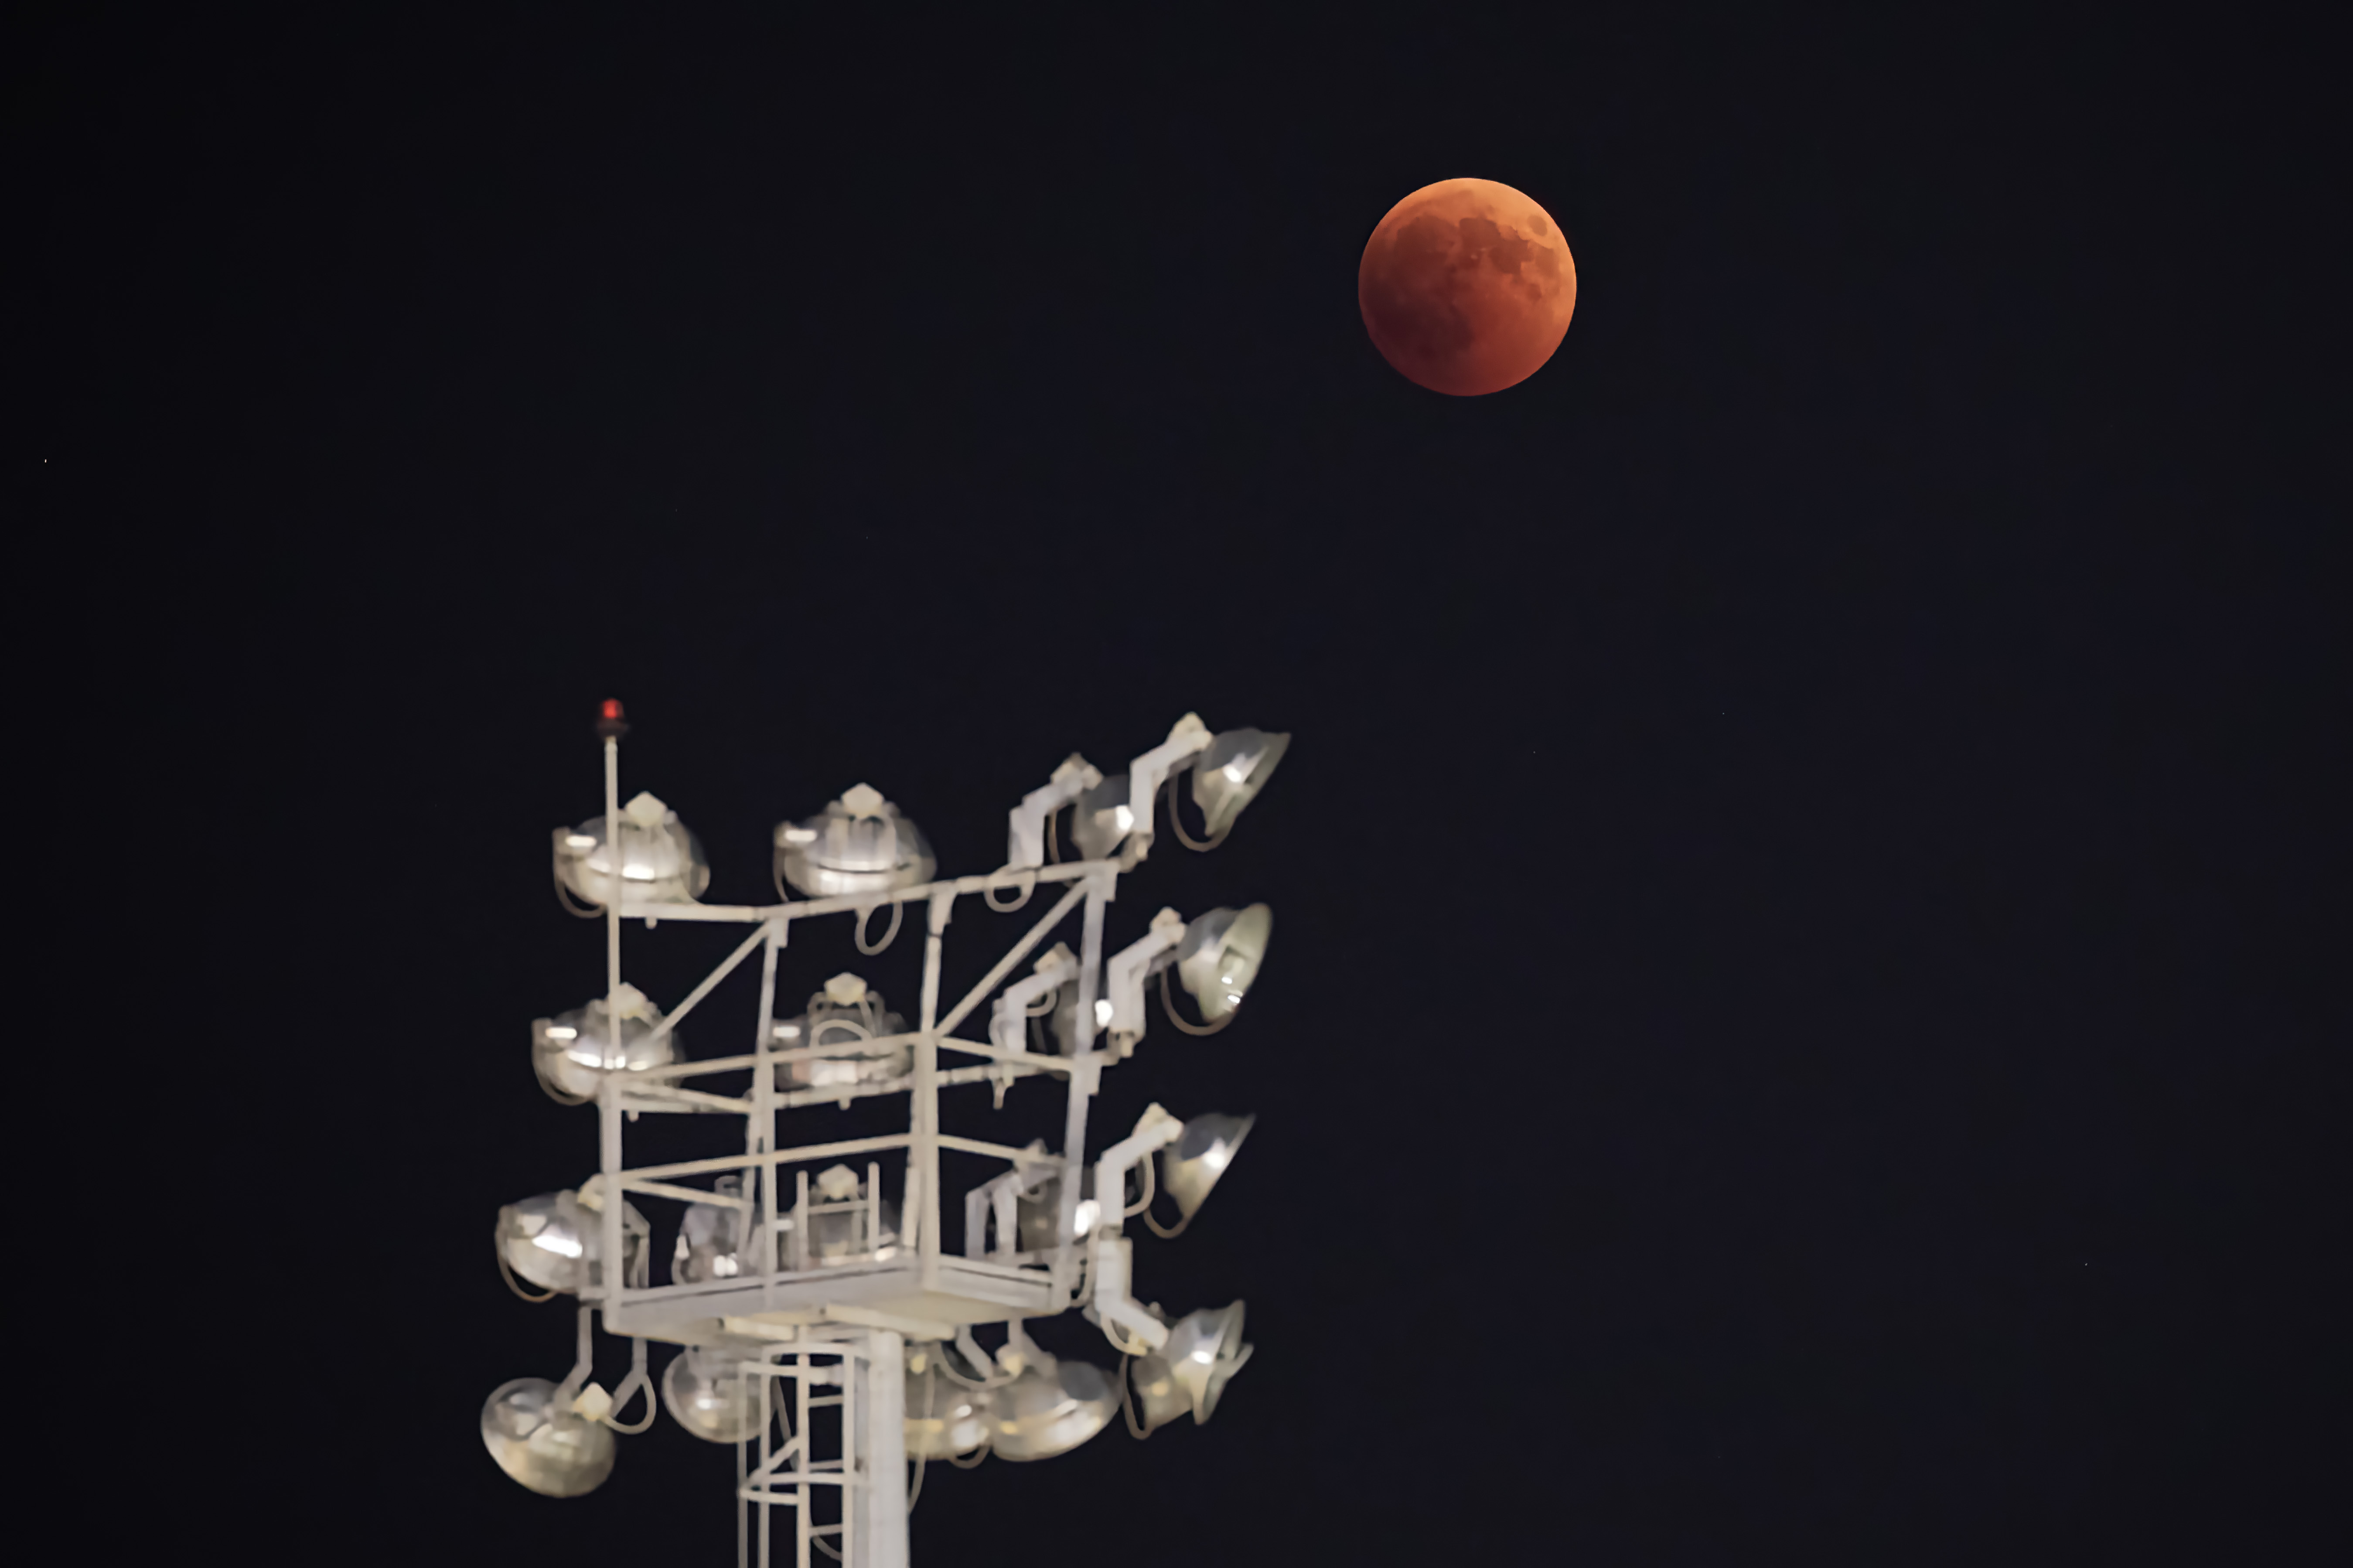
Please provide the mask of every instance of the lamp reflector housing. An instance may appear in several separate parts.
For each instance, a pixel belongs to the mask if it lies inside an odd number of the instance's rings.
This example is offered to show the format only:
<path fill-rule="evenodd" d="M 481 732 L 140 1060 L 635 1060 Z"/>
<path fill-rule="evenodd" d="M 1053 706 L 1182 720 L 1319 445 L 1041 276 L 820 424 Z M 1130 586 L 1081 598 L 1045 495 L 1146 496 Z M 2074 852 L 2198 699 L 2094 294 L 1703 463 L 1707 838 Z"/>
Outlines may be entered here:
<path fill-rule="evenodd" d="M 1209 1112 L 1188 1121 L 1176 1143 L 1163 1151 L 1161 1185 L 1177 1205 L 1182 1215 L 1188 1218 L 1198 1210 L 1238 1152 L 1254 1122 L 1254 1115 L 1235 1116 Z"/>
<path fill-rule="evenodd" d="M 662 1377 L 662 1402 L 675 1421 L 694 1436 L 712 1443 L 733 1444 L 756 1438 L 761 1425 L 757 1392 L 754 1381 L 740 1376 L 735 1363 L 745 1353 L 720 1348 L 689 1347 L 670 1362 Z"/>
<path fill-rule="evenodd" d="M 1108 859 L 1135 826 L 1130 797 L 1131 788 L 1129 775 L 1124 773 L 1104 777 L 1099 784 L 1078 795 L 1073 807 L 1071 838 L 1082 859 Z"/>
<path fill-rule="evenodd" d="M 775 831 L 776 869 L 786 882 L 807 896 L 818 898 L 886 891 L 926 883 L 934 874 L 936 860 L 927 841 L 914 823 L 863 784 L 828 805 L 825 812 L 798 823 L 780 824 Z"/>
<path fill-rule="evenodd" d="M 619 821 L 620 877 L 627 900 L 659 902 L 688 902 L 697 899 L 708 889 L 710 870 L 701 842 L 680 820 L 677 814 L 648 794 L 631 800 Z M 603 907 L 610 903 L 615 856 L 607 840 L 607 823 L 601 814 L 572 829 L 554 830 L 556 875 L 584 902 Z"/>
<path fill-rule="evenodd" d="M 576 1498 L 599 1487 L 612 1471 L 617 1447 L 613 1433 L 604 1424 L 587 1419 L 555 1405 L 556 1385 L 543 1378 L 523 1378 L 503 1384 L 490 1396 L 481 1412 L 480 1426 L 485 1446 L 496 1462 L 513 1479 L 534 1492 L 555 1498 Z"/>
<path fill-rule="evenodd" d="M 839 1004 L 821 992 L 811 996 L 807 1014 L 774 1024 L 773 1047 L 780 1050 L 823 1047 L 839 1051 L 838 1055 L 779 1064 L 776 1071 L 776 1087 L 783 1091 L 871 1084 L 905 1077 L 912 1069 L 912 1042 L 866 1048 L 860 1042 L 907 1033 L 904 1016 L 887 1010 L 881 994 L 865 990 L 855 1002 Z"/>
<path fill-rule="evenodd" d="M 1147 1434 L 1193 1411 L 1190 1392 L 1179 1385 L 1166 1357 L 1155 1352 L 1135 1359 L 1130 1368 L 1140 1425 Z"/>
<path fill-rule="evenodd" d="M 1192 790 L 1194 800 L 1204 815 L 1206 833 L 1213 838 L 1223 834 L 1241 811 L 1265 785 L 1287 749 L 1291 737 L 1286 733 L 1271 734 L 1247 727 L 1216 735 L 1195 762 Z"/>
<path fill-rule="evenodd" d="M 1019 1194 L 1016 1205 L 1018 1250 L 1029 1253 L 1052 1252 L 1060 1245 L 1060 1177 L 1045 1177 L 1034 1190 Z M 1095 1215 L 1095 1204 L 1083 1198 L 1077 1206 L 1073 1222 L 1076 1227 L 1073 1239 L 1083 1239 L 1101 1217 Z"/>
<path fill-rule="evenodd" d="M 1241 1342 L 1245 1303 L 1239 1300 L 1223 1309 L 1196 1310 L 1174 1325 L 1158 1354 L 1176 1386 L 1185 1393 L 1198 1424 L 1207 1424 L 1227 1384 L 1249 1358 L 1254 1348 Z"/>
<path fill-rule="evenodd" d="M 1075 1448 L 1103 1429 L 1117 1408 L 1117 1395 L 1103 1370 L 1089 1362 L 1047 1358 L 1027 1369 L 997 1394 L 988 1424 L 994 1453 L 1008 1460 L 1027 1461 L 1054 1457 Z"/>
<path fill-rule="evenodd" d="M 600 1215 L 581 1203 L 575 1192 L 570 1190 L 540 1195 L 501 1207 L 497 1224 L 498 1246 L 512 1273 L 540 1289 L 577 1295 L 585 1285 L 591 1292 L 603 1289 L 603 1226 Z M 647 1231 L 646 1222 L 633 1205 L 624 1205 L 624 1247 L 627 1278 L 636 1278 Z"/>
<path fill-rule="evenodd" d="M 906 1452 L 913 1458 L 943 1458 L 972 1451 L 990 1437 L 996 1391 L 973 1390 L 949 1377 L 933 1363 L 919 1374 L 909 1374 L 904 1381 Z"/>
<path fill-rule="evenodd" d="M 1181 983 L 1195 999 L 1204 1020 L 1213 1023 L 1235 1010 L 1248 992 L 1261 968 L 1271 934 L 1271 914 L 1270 906 L 1260 902 L 1240 911 L 1225 908 L 1211 910 L 1189 923 L 1177 950 L 1176 970 Z"/>
<path fill-rule="evenodd" d="M 616 1030 L 609 1016 L 607 1000 L 601 997 L 555 1017 L 533 1024 L 533 1063 L 543 1081 L 563 1093 L 579 1099 L 594 1099 L 598 1080 L 608 1071 L 642 1069 L 674 1062 L 681 1047 L 675 1033 L 656 1037 L 652 1031 L 663 1020 L 659 1008 L 646 1001 L 638 1011 L 625 1014 Z"/>

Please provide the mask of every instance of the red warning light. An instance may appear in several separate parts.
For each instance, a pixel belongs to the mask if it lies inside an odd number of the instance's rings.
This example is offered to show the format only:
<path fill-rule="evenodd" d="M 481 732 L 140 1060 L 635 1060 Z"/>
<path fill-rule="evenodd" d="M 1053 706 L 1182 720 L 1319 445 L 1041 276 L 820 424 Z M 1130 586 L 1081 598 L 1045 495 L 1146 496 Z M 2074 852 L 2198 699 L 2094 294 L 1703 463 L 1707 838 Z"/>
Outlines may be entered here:
<path fill-rule="evenodd" d="M 623 708 L 620 700 L 608 699 L 602 702 L 596 730 L 598 736 L 607 741 L 616 741 L 627 733 L 628 727 L 623 720 Z"/>
<path fill-rule="evenodd" d="M 624 716 L 622 705 L 617 700 L 607 700 L 602 701 L 601 717 L 607 720 L 621 720 Z"/>

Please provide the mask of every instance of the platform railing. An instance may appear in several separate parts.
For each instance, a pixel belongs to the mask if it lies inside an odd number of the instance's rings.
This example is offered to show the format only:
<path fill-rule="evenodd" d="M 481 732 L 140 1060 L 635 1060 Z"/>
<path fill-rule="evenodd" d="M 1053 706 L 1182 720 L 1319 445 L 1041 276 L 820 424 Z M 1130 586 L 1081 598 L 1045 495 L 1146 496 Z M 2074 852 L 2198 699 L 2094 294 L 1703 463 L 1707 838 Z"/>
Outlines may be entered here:
<path fill-rule="evenodd" d="M 807 1255 L 807 1171 L 797 1172 L 789 1218 L 780 1191 L 786 1167 L 900 1150 L 908 1152 L 896 1267 L 913 1266 L 924 1289 L 937 1288 L 942 1248 L 938 1154 L 944 1150 L 977 1154 L 1026 1172 L 1049 1164 L 1064 1175 L 1063 1242 L 1050 1254 L 997 1255 L 986 1260 L 999 1267 L 1041 1265 L 1059 1293 L 1077 1287 L 1082 1258 L 1072 1230 L 1086 1110 L 1110 1053 L 1094 1050 L 1094 995 L 1101 967 L 1102 918 L 1125 861 L 1104 859 L 935 882 L 879 894 L 754 906 L 625 903 L 628 918 L 748 921 L 759 926 L 655 1026 L 665 1037 L 755 951 L 762 954 L 760 1015 L 752 1053 L 609 1072 L 598 1083 L 601 1169 L 606 1192 L 734 1208 L 752 1244 L 733 1277 L 659 1287 L 625 1281 L 609 1302 L 615 1310 L 760 1288 L 769 1302 L 777 1288 L 842 1275 L 857 1263 L 813 1264 Z M 921 1027 L 893 1035 L 777 1049 L 773 1032 L 777 962 L 794 920 L 920 900 L 928 907 Z M 1084 922 L 1077 1050 L 1053 1056 L 954 1036 L 959 1026 L 1071 913 L 1082 910 Z M 1042 883 L 1073 884 L 944 1016 L 938 1013 L 938 982 L 944 931 L 958 896 Z M 1065 1152 L 1056 1155 L 939 1131 L 937 1091 L 944 1087 L 988 1081 L 1001 1094 L 1017 1078 L 1060 1074 L 1068 1095 Z M 624 1159 L 625 1124 L 646 1113 L 744 1116 L 744 1152 L 631 1167 Z M 903 1092 L 911 1097 L 907 1131 L 788 1147 L 776 1142 L 776 1116 L 798 1107 Z M 883 1081 L 778 1090 L 776 1070 L 795 1063 L 862 1055 L 896 1046 L 908 1047 L 913 1069 Z M 753 1083 L 741 1096 L 692 1088 L 686 1080 L 748 1070 Z M 870 1161 L 866 1202 L 876 1212 L 868 1237 L 879 1234 L 880 1165 Z M 740 1194 L 724 1194 L 686 1183 L 726 1173 L 740 1177 Z M 975 1066 L 940 1070 L 941 1051 L 985 1058 Z M 617 1255 L 619 1205 L 606 1215 L 607 1256 Z M 792 1237 L 780 1258 L 777 1237 Z"/>

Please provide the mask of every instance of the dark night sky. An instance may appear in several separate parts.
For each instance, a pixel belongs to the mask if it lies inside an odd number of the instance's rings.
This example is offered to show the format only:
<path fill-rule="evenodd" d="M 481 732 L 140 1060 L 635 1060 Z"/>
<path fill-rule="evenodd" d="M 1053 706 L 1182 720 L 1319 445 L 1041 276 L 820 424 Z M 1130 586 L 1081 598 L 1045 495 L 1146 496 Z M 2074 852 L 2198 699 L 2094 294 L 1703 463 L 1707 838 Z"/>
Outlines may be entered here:
<path fill-rule="evenodd" d="M 76 19 L 17 96 L 46 184 L 38 238 L 73 363 L 43 435 L 42 505 L 221 585 L 164 678 L 211 668 L 219 788 L 274 824 L 271 889 L 319 895 L 322 916 L 207 924 L 215 975 L 247 1001 L 201 1173 L 218 1194 L 265 1175 L 321 1194 L 296 1217 L 239 1199 L 269 1246 L 208 1264 L 208 1301 L 260 1287 L 333 1307 L 283 1329 L 230 1304 L 224 1355 L 297 1358 L 311 1382 L 301 1441 L 216 1439 L 263 1523 L 334 1562 L 731 1561 L 730 1460 L 661 1421 L 589 1500 L 548 1503 L 496 1473 L 473 1425 L 491 1386 L 569 1365 L 569 1317 L 509 1298 L 478 1241 L 499 1205 L 587 1174 L 594 1124 L 540 1096 L 525 1026 L 599 986 L 601 945 L 547 890 L 545 832 L 600 808 L 594 702 L 629 704 L 623 788 L 661 794 L 710 846 L 718 900 L 765 897 L 768 828 L 869 779 L 917 817 L 956 872 L 997 865 L 1006 810 L 1071 750 L 1118 767 L 1186 712 L 1294 733 L 1281 776 L 1213 857 L 1164 844 L 1113 910 L 1121 945 L 1163 904 L 1274 903 L 1274 948 L 1242 1021 L 1210 1041 L 1156 1031 L 1108 1081 L 1098 1128 L 1143 1107 L 1259 1111 L 1252 1143 L 1181 1243 L 1137 1242 L 1142 1294 L 1179 1309 L 1245 1298 L 1258 1353 L 1211 1424 L 925 1481 L 915 1562 L 1008 1565 L 1043 1549 L 1120 1563 L 1905 1563 L 2329 1560 L 2316 1510 L 2343 1470 L 2342 1349 L 2319 1352 L 2324 1048 L 2321 768 L 2343 759 L 2341 490 L 2311 477 L 2344 417 L 2338 328 L 2312 300 L 2343 268 L 2308 29 L 2239 19 L 2227 37 L 2046 9 L 2030 26 L 1880 6 L 1810 24 L 1638 5 L 1288 31 L 1115 10 L 1078 23 L 716 30 L 478 8 L 470 24 L 359 23 L 335 6 L 275 27 Z M 1425 394 L 1387 369 L 1356 317 L 1353 271 L 1371 226 L 1409 190 L 1462 174 L 1527 191 L 1569 236 L 1581 289 L 1566 344 L 1532 381 L 1483 400 Z M 628 939 L 635 977 L 671 1002 L 733 938 L 671 928 Z M 832 928 L 790 950 L 786 996 L 857 961 Z M 958 1114 L 981 1137 L 1045 1130 L 1025 1089 Z M 965 908 L 950 935 L 974 972 L 1012 922 Z M 750 994 L 714 1001 L 696 1054 L 729 1052 Z M 869 977 L 912 1003 L 919 948 L 904 941 Z M 358 1508 L 314 1489 L 337 1461 L 368 1476 Z"/>

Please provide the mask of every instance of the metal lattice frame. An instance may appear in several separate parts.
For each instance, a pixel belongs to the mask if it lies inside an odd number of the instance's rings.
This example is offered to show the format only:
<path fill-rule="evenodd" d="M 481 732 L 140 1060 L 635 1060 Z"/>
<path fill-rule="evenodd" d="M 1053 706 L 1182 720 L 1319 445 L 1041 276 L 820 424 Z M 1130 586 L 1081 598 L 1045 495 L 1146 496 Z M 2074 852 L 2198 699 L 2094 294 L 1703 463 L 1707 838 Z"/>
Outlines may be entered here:
<path fill-rule="evenodd" d="M 606 906 L 608 1018 L 622 1016 L 621 930 L 624 920 L 739 923 L 755 929 L 654 1028 L 665 1037 L 756 951 L 762 968 L 754 1048 L 745 1055 L 603 1074 L 598 1086 L 602 1257 L 623 1258 L 626 1199 L 652 1197 L 737 1209 L 739 1258 L 750 1252 L 746 1273 L 661 1288 L 624 1279 L 582 1289 L 581 1360 L 566 1387 L 586 1377 L 590 1303 L 609 1332 L 634 1341 L 632 1386 L 655 1399 L 643 1371 L 648 1339 L 688 1345 L 768 1343 L 765 1352 L 735 1364 L 764 1420 L 758 1445 L 738 1444 L 739 1561 L 769 1563 L 773 1509 L 795 1510 L 796 1568 L 812 1568 L 812 1548 L 827 1538 L 850 1568 L 906 1568 L 906 1500 L 902 1357 L 905 1341 L 946 1341 L 976 1323 L 1057 1315 L 1080 1302 L 1087 1289 L 1087 1241 L 1077 1235 L 1089 1105 L 1103 1067 L 1126 1052 L 1097 1048 L 1104 908 L 1149 845 L 1152 801 L 1168 763 L 1199 745 L 1176 740 L 1136 761 L 1136 831 L 1117 858 L 1036 866 L 884 891 L 745 907 L 620 900 Z M 913 1032 L 841 1045 L 775 1049 L 773 1020 L 778 958 L 796 922 L 829 915 L 867 916 L 891 904 L 894 930 L 905 905 L 921 903 L 927 913 L 919 1025 Z M 1074 1037 L 1060 1057 L 957 1037 L 955 1032 L 1075 910 L 1083 912 Z M 809 1164 L 903 1150 L 907 1173 L 898 1246 L 843 1265 L 811 1265 Z M 942 1248 L 940 1152 L 945 1148 L 1002 1160 L 1023 1190 L 1060 1175 L 1059 1245 L 1044 1252 L 1019 1251 L 1004 1199 L 996 1250 L 982 1254 L 979 1202 L 968 1203 L 965 1256 L 949 1257 Z M 991 1082 L 999 1097 L 1014 1078 L 1059 1074 L 1067 1092 L 1062 1151 L 1046 1154 L 941 1132 L 938 1093 L 950 1085 Z M 1042 885 L 1063 891 L 980 981 L 942 1015 L 938 990 L 944 940 L 957 900 L 979 893 L 997 913 L 1023 907 Z M 744 1116 L 744 1153 L 634 1167 L 626 1163 L 625 1126 L 643 1113 Z M 911 1101 L 907 1131 L 812 1145 L 777 1144 L 777 1114 L 801 1106 L 903 1092 Z M 778 1066 L 899 1045 L 910 1047 L 913 1070 L 891 1081 L 776 1089 Z M 618 736 L 604 735 L 606 842 L 616 848 L 611 885 L 620 885 Z M 754 1083 L 744 1099 L 691 1089 L 684 1080 L 750 1068 Z M 840 1410 L 839 1455 L 818 1456 L 811 1415 Z M 871 1247 L 881 1232 L 879 1163 L 869 1161 L 863 1230 Z M 776 1445 L 771 1394 L 785 1384 L 792 1436 Z M 682 1183 L 733 1172 L 744 1179 L 737 1197 Z M 942 1051 L 982 1061 L 942 1070 Z M 840 1496 L 839 1510 L 811 1505 L 828 1488 Z M 776 1237 L 789 1227 L 794 1247 L 781 1258 Z M 782 1173 L 797 1166 L 787 1207 Z"/>

